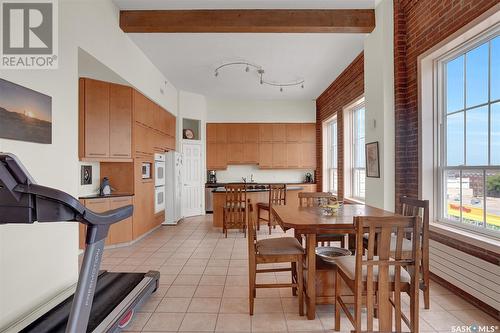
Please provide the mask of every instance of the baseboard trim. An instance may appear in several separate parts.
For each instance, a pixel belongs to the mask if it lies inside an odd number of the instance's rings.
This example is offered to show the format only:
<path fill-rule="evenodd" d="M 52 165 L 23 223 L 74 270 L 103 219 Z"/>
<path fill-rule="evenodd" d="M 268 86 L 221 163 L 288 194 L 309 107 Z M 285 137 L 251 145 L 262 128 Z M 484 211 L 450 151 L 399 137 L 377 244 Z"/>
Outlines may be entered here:
<path fill-rule="evenodd" d="M 494 317 L 495 319 L 500 320 L 500 311 L 487 304 L 447 281 L 435 274 L 430 271 L 430 278 L 442 286 L 456 294 L 486 313 Z M 431 292 L 432 294 L 432 289 Z"/>

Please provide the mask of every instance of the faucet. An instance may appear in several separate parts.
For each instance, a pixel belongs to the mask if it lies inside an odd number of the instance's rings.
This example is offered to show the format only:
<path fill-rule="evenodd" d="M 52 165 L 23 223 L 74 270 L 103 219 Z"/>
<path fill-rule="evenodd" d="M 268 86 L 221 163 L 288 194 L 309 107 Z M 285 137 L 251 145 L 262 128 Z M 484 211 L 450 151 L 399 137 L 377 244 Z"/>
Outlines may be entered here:
<path fill-rule="evenodd" d="M 247 178 L 246 177 L 242 177 L 243 182 L 246 183 L 247 182 Z"/>
<path fill-rule="evenodd" d="M 254 182 L 253 175 L 254 174 L 251 174 L 250 181 L 252 184 Z"/>

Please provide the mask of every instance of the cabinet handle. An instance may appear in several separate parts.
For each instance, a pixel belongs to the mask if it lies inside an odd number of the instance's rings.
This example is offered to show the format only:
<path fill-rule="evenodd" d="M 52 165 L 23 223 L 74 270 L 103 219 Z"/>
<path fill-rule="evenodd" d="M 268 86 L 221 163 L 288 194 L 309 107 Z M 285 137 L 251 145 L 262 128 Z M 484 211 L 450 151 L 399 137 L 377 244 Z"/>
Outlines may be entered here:
<path fill-rule="evenodd" d="M 107 154 L 105 153 L 88 153 L 89 156 L 107 156 Z"/>
<path fill-rule="evenodd" d="M 126 154 L 116 153 L 111 155 L 114 156 L 129 157 L 130 155 L 131 154 Z"/>

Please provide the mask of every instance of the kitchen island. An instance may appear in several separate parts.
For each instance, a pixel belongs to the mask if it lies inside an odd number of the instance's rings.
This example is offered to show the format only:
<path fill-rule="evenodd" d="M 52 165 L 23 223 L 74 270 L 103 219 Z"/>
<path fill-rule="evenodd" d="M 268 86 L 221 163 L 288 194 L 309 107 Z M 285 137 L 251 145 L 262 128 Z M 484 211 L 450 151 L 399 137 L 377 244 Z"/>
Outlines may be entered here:
<path fill-rule="evenodd" d="M 223 207 L 225 203 L 225 187 L 219 187 L 213 190 L 213 226 L 222 228 L 223 224 Z M 263 188 L 265 184 L 251 184 L 247 190 L 247 199 L 250 199 L 254 207 L 253 217 L 256 222 L 257 216 L 257 210 L 255 206 L 258 202 L 269 202 L 269 191 L 267 188 Z M 287 196 L 286 194 L 287 205 L 299 205 L 298 193 L 303 192 L 316 192 L 316 184 L 306 183 L 301 184 L 287 184 Z"/>

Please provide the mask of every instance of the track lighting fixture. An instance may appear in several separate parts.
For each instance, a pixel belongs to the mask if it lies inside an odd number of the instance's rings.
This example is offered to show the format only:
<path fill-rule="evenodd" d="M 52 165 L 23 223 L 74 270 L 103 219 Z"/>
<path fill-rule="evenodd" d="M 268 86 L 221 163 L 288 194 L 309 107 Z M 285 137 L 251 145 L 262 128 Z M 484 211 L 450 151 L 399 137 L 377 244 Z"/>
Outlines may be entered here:
<path fill-rule="evenodd" d="M 262 85 L 266 84 L 267 85 L 278 87 L 280 88 L 280 92 L 283 92 L 283 87 L 299 86 L 304 90 L 304 84 L 305 80 L 303 79 L 293 82 L 284 83 L 282 82 L 266 81 L 264 78 L 265 71 L 261 66 L 253 64 L 249 62 L 241 61 L 231 62 L 225 63 L 216 68 L 214 73 L 217 78 L 219 74 L 219 70 L 225 67 L 234 66 L 238 66 L 245 65 L 245 72 L 249 73 L 251 69 L 255 69 L 258 75 L 259 79 L 259 83 Z"/>

